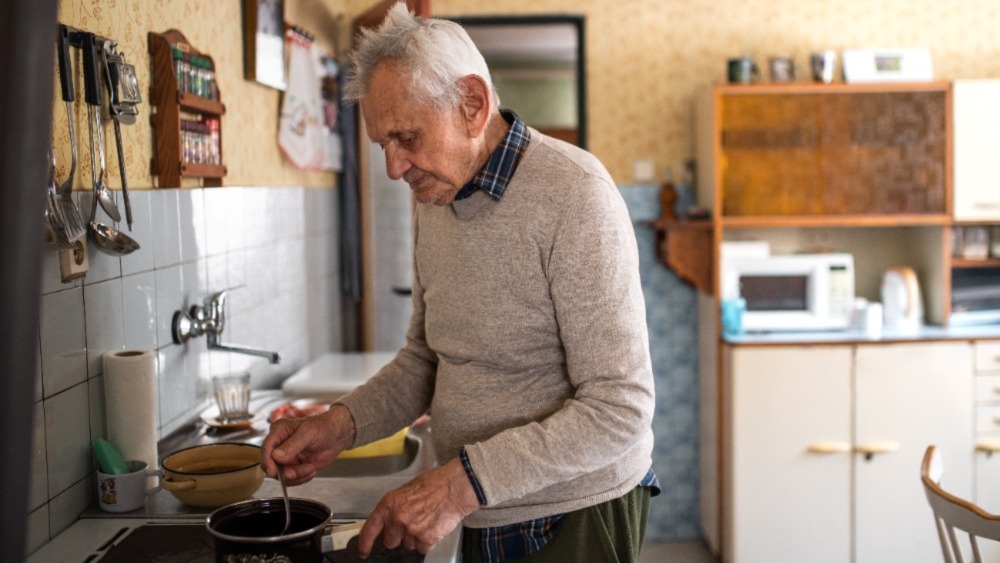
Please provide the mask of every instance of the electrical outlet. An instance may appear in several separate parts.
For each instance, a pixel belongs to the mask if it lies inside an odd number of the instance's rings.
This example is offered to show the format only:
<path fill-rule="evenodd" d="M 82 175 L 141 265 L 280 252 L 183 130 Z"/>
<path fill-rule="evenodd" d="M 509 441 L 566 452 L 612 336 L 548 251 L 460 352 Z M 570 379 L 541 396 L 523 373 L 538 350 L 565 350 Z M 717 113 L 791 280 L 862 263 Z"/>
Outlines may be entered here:
<path fill-rule="evenodd" d="M 79 240 L 75 242 L 75 248 L 71 250 L 67 250 L 59 251 L 59 259 L 62 283 L 67 283 L 76 279 L 84 277 L 89 267 L 89 262 L 87 254 L 87 248 L 83 241 Z"/>
<path fill-rule="evenodd" d="M 655 179 L 655 166 L 653 160 L 649 159 L 639 159 L 634 161 L 633 166 L 633 176 L 635 182 L 642 183 L 653 182 Z"/>

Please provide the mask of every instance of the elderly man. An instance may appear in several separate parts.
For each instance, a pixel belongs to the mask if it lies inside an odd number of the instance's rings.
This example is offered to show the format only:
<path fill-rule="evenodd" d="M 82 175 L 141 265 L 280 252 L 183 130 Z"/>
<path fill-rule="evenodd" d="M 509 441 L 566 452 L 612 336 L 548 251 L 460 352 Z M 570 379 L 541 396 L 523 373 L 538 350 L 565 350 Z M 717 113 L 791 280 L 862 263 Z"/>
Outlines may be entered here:
<path fill-rule="evenodd" d="M 383 148 L 389 177 L 406 180 L 415 198 L 413 312 L 403 350 L 368 382 L 335 403 L 327 413 L 304 420 L 275 422 L 263 445 L 264 467 L 269 476 L 280 470 L 290 485 L 305 482 L 342 450 L 388 436 L 429 410 L 438 466 L 381 498 L 359 536 L 359 552 L 366 557 L 380 534 L 385 546 L 427 551 L 458 525 L 463 525 L 463 561 L 636 561 L 642 543 L 650 495 L 659 491 L 650 463 L 654 393 L 634 232 L 620 194 L 606 170 L 591 154 L 529 128 L 513 112 L 500 109 L 485 61 L 463 29 L 452 21 L 415 19 L 400 2 L 379 29 L 366 34 L 353 57 L 353 76 L 344 95 L 359 102 L 369 137 Z"/>

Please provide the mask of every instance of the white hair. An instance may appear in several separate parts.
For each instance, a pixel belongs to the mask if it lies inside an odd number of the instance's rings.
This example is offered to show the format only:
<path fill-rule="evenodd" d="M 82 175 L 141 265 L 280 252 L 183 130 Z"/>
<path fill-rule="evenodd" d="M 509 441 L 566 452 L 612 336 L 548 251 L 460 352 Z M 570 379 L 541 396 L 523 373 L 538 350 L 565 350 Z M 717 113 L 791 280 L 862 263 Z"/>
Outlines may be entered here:
<path fill-rule="evenodd" d="M 458 83 L 460 79 L 469 75 L 479 76 L 485 81 L 491 93 L 493 104 L 499 108 L 499 98 L 492 83 L 490 73 L 484 58 L 465 30 L 458 24 L 447 20 L 418 18 L 409 12 L 405 2 L 399 1 L 391 8 L 382 24 L 376 30 L 362 29 L 362 37 L 352 57 L 352 74 L 343 92 L 345 100 L 358 101 L 367 96 L 374 69 L 385 60 L 399 61 L 411 73 L 411 84 L 405 86 L 419 101 L 443 108 L 457 107 L 462 99 L 463 91 Z"/>

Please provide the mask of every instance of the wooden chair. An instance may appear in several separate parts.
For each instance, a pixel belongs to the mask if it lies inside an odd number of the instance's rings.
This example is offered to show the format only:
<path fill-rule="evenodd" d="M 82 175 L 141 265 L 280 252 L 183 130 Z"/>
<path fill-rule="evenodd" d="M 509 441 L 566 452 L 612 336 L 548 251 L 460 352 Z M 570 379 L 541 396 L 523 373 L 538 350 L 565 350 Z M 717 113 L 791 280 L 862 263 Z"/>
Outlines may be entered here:
<path fill-rule="evenodd" d="M 935 445 L 931 445 L 926 450 L 921 467 L 921 478 L 927 498 L 934 515 L 935 523 L 944 557 L 945 563 L 964 563 L 963 551 L 956 534 L 956 529 L 968 534 L 971 547 L 972 562 L 983 563 L 977 538 L 986 538 L 1000 542 L 1000 515 L 990 514 L 974 504 L 950 494 L 940 487 L 940 483 L 943 472 L 943 463 Z"/>

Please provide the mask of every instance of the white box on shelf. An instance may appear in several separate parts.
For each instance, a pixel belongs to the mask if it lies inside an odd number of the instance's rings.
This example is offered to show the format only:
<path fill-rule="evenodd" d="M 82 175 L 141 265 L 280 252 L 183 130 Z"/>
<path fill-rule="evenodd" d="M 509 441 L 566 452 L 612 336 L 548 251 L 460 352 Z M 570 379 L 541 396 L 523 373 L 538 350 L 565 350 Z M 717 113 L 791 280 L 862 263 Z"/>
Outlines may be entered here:
<path fill-rule="evenodd" d="M 895 48 L 893 49 L 845 49 L 842 56 L 844 79 L 846 83 L 916 82 L 933 80 L 933 71 L 929 48 Z"/>

